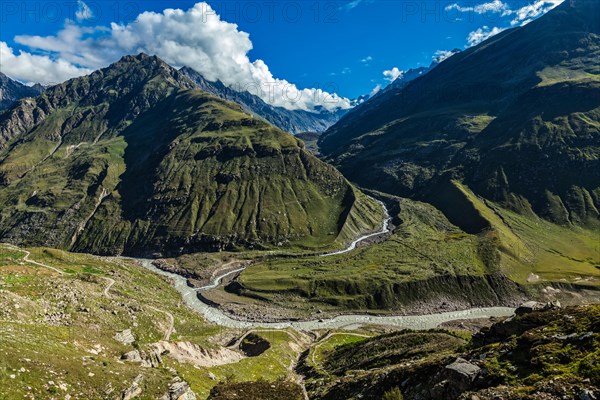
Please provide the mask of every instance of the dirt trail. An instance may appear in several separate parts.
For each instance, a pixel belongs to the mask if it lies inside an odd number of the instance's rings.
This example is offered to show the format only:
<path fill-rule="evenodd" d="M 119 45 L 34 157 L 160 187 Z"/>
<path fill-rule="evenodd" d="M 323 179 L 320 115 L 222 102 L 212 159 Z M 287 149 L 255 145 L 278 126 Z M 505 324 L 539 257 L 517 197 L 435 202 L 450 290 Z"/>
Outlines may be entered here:
<path fill-rule="evenodd" d="M 16 246 L 9 244 L 3 244 L 1 245 L 12 250 L 21 252 L 25 254 L 23 258 L 23 261 L 27 263 L 42 267 L 53 271 L 59 273 L 57 274 L 64 275 L 64 271 L 60 270 L 56 268 L 36 261 L 29 259 L 30 255 L 31 257 L 31 253 L 27 250 L 22 249 Z"/>
<path fill-rule="evenodd" d="M 169 325 L 166 331 L 165 332 L 163 340 L 164 341 L 168 342 L 169 341 L 174 329 L 174 317 L 171 313 L 153 306 L 149 306 L 149 308 L 161 313 L 165 314 L 168 317 L 169 321 Z"/>
<path fill-rule="evenodd" d="M 30 251 L 22 249 L 10 244 L 4 244 L 0 244 L 6 248 L 24 253 L 23 261 L 27 263 L 49 269 L 61 275 L 65 274 L 64 272 L 54 267 L 30 259 L 31 253 Z M 171 313 L 152 306 L 150 308 L 158 312 L 165 314 L 169 319 L 169 325 L 165 333 L 163 341 L 169 341 L 171 336 L 174 329 L 174 317 Z M 108 282 L 107 286 L 103 290 L 104 297 L 111 298 L 110 290 L 115 283 L 116 283 L 114 279 L 107 277 L 101 277 Z"/>
<path fill-rule="evenodd" d="M 104 277 L 103 277 L 108 283 L 103 292 L 106 297 L 109 298 L 111 297 L 109 291 L 115 283 L 115 282 L 112 278 Z"/>

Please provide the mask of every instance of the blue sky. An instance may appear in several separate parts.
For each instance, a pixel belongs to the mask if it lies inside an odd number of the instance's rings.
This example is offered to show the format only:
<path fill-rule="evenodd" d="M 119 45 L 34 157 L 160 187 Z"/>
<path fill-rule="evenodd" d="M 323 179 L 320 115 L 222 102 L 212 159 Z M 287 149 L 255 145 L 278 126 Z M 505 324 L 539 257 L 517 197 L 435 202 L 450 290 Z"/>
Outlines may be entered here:
<path fill-rule="evenodd" d="M 410 68 L 429 65 L 435 57 L 455 48 L 464 49 L 504 29 L 524 24 L 559 4 L 561 0 L 400 1 L 388 0 L 316 1 L 209 1 L 205 4 L 192 1 L 84 1 L 69 0 L 62 2 L 0 2 L 0 71 L 25 82 L 54 83 L 109 64 L 128 52 L 144 51 L 157 54 L 173 65 L 189 64 L 210 79 L 219 79 L 231 86 L 245 87 L 247 81 L 259 81 L 262 85 L 261 97 L 271 103 L 288 107 L 310 109 L 318 105 L 333 103 L 337 106 L 348 107 L 344 99 L 368 93 Z M 281 87 L 303 90 L 304 100 L 295 102 L 281 100 Z M 168 8 L 181 10 L 166 12 Z"/>

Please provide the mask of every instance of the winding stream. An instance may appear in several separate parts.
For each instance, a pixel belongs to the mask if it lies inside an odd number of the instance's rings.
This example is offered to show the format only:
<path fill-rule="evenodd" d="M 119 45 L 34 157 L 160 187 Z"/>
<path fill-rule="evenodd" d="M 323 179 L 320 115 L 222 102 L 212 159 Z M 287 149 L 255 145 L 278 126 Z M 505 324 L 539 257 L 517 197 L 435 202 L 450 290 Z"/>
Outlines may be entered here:
<path fill-rule="evenodd" d="M 514 312 L 514 308 L 502 307 L 476 308 L 467 310 L 415 316 L 383 316 L 361 315 L 344 315 L 333 318 L 307 321 L 269 322 L 250 322 L 233 319 L 219 309 L 205 303 L 197 297 L 197 292 L 210 290 L 217 288 L 225 277 L 241 272 L 246 268 L 241 268 L 219 275 L 208 285 L 198 288 L 189 287 L 186 278 L 180 275 L 159 269 L 152 264 L 153 260 L 147 259 L 135 259 L 145 268 L 155 273 L 172 279 L 174 287 L 182 296 L 184 302 L 187 306 L 203 315 L 206 320 L 212 323 L 229 328 L 240 329 L 262 328 L 275 329 L 293 328 L 297 330 L 344 329 L 353 330 L 365 325 L 387 325 L 405 329 L 424 330 L 434 328 L 445 322 L 461 319 L 499 317 L 511 316 Z M 363 236 L 355 240 L 345 249 L 320 255 L 323 257 L 341 254 L 354 250 L 360 242 L 378 235 L 388 233 L 391 219 L 388 211 L 384 204 L 380 202 L 386 214 L 386 218 L 380 231 Z"/>
<path fill-rule="evenodd" d="M 377 201 L 382 207 L 385 215 L 385 219 L 381 230 L 377 232 L 362 236 L 350 243 L 348 247 L 342 250 L 323 254 L 320 257 L 324 257 L 342 254 L 349 252 L 355 249 L 359 243 L 373 237 L 384 234 L 389 233 L 390 230 L 389 227 L 392 219 L 387 208 L 383 202 Z"/>
<path fill-rule="evenodd" d="M 194 310 L 202 314 L 207 321 L 225 327 L 238 329 L 261 328 L 278 329 L 293 328 L 297 330 L 342 329 L 354 330 L 363 325 L 377 324 L 394 326 L 400 328 L 422 330 L 435 328 L 441 323 L 464 318 L 481 318 L 511 316 L 514 312 L 514 308 L 501 307 L 479 308 L 435 314 L 416 316 L 382 316 L 360 315 L 343 315 L 331 319 L 307 321 L 273 322 L 274 323 L 240 321 L 232 318 L 224 313 L 219 309 L 202 302 L 197 296 L 198 289 L 189 287 L 186 278 L 177 274 L 161 270 L 152 264 L 153 260 L 143 259 L 137 259 L 143 267 L 155 273 L 172 279 L 176 290 L 182 295 L 184 303 Z M 220 281 L 223 277 L 215 279 Z M 206 290 L 205 287 L 199 290 Z"/>

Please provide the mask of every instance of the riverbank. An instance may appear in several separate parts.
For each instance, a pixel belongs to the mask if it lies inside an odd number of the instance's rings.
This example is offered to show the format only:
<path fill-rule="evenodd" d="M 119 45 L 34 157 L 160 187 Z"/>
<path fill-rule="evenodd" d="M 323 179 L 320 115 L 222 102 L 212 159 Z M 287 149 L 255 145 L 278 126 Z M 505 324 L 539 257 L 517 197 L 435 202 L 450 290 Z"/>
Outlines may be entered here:
<path fill-rule="evenodd" d="M 425 315 L 399 316 L 349 315 L 343 315 L 332 318 L 307 321 L 268 322 L 253 322 L 236 320 L 219 309 L 200 300 L 197 295 L 198 290 L 189 286 L 186 278 L 176 274 L 162 270 L 153 265 L 152 260 L 139 259 L 140 266 L 150 271 L 171 279 L 175 288 L 181 295 L 185 304 L 192 309 L 200 313 L 207 321 L 220 326 L 238 329 L 265 328 L 272 329 L 284 329 L 291 328 L 301 331 L 307 331 L 327 329 L 333 329 L 356 330 L 362 326 L 373 325 L 383 325 L 403 329 L 424 330 L 436 328 L 442 323 L 462 319 L 473 319 L 497 317 L 507 317 L 513 315 L 515 309 L 511 307 L 492 307 L 478 308 Z"/>

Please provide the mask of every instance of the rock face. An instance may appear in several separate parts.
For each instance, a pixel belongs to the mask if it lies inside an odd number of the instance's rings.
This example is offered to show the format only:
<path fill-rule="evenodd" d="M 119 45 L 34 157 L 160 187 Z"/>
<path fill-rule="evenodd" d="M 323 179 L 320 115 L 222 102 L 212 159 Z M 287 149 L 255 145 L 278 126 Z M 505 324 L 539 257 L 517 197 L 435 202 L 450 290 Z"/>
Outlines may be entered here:
<path fill-rule="evenodd" d="M 131 386 L 123 391 L 121 397 L 122 400 L 130 400 L 137 397 L 142 394 L 142 389 L 140 386 L 143 380 L 143 376 L 142 375 L 138 375 L 134 380 Z"/>
<path fill-rule="evenodd" d="M 188 78 L 156 57 L 141 55 L 126 57 L 106 68 L 50 88 L 37 98 L 25 100 L 0 116 L 0 239 L 22 244 L 34 244 L 100 254 L 139 254 L 160 253 L 168 255 L 245 246 L 252 248 L 293 244 L 315 246 L 346 242 L 358 232 L 374 230 L 381 222 L 381 208 L 347 182 L 334 168 L 324 163 L 305 150 L 301 141 L 245 113 L 238 105 L 224 101 L 198 89 Z"/>
<path fill-rule="evenodd" d="M 189 384 L 185 381 L 181 381 L 179 378 L 175 378 L 174 382 L 170 384 L 168 397 L 162 397 L 166 400 L 196 400 L 196 396 L 194 392 L 190 388 Z"/>
<path fill-rule="evenodd" d="M 0 71 L 0 112 L 13 106 L 18 100 L 28 97 L 35 97 L 42 93 L 43 89 L 42 85 L 27 86 L 11 79 L 2 73 Z"/>
<path fill-rule="evenodd" d="M 431 399 L 442 398 L 454 398 L 458 396 L 471 388 L 475 380 L 481 372 L 481 368 L 478 366 L 464 359 L 459 358 L 451 364 L 446 366 L 440 375 L 441 381 L 435 384 L 431 390 Z"/>
<path fill-rule="evenodd" d="M 143 367 L 151 368 L 155 368 L 159 367 L 162 363 L 161 353 L 156 350 L 152 350 L 148 352 L 137 350 L 133 350 L 122 355 L 121 359 L 128 362 L 140 364 Z"/>
<path fill-rule="evenodd" d="M 162 341 L 153 345 L 153 353 L 170 357 L 181 363 L 188 363 L 198 367 L 210 367 L 233 363 L 240 361 L 243 357 L 240 353 L 227 348 L 215 349 L 206 349 L 189 342 L 179 342 L 175 343 Z"/>

